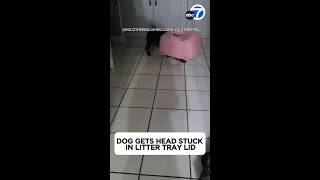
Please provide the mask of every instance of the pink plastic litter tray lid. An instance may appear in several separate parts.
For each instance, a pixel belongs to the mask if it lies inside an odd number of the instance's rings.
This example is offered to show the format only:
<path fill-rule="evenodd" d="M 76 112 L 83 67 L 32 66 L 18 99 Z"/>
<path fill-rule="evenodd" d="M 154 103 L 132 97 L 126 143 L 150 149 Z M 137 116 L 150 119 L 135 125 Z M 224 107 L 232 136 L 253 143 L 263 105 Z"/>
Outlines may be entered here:
<path fill-rule="evenodd" d="M 160 39 L 160 52 L 159 50 L 160 55 L 165 55 L 173 57 L 178 59 L 182 59 L 186 60 L 194 57 L 195 56 L 202 45 L 202 39 L 199 33 L 192 31 L 188 32 L 182 31 L 169 31 L 162 35 Z"/>

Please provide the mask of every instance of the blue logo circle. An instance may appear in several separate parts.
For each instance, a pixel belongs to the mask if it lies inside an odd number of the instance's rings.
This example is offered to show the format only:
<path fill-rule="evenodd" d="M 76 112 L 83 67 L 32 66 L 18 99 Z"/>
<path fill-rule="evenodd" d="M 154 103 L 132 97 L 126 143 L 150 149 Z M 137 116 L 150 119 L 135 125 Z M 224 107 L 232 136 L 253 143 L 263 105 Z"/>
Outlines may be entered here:
<path fill-rule="evenodd" d="M 194 5 L 193 5 L 190 10 L 191 12 L 192 10 L 194 14 L 194 18 L 192 19 L 196 20 L 200 20 L 205 17 L 205 9 L 202 5 L 198 4 Z"/>

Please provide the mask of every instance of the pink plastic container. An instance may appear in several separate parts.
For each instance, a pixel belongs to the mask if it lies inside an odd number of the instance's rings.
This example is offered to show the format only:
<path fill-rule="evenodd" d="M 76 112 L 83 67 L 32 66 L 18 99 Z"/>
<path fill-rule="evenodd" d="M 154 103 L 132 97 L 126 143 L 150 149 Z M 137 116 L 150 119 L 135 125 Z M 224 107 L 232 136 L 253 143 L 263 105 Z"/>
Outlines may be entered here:
<path fill-rule="evenodd" d="M 196 32 L 192 31 L 185 32 L 187 31 L 175 31 L 171 32 L 167 32 L 160 37 L 160 47 L 159 54 L 161 55 L 165 55 L 180 59 L 186 60 L 194 57 L 195 56 L 202 45 L 202 39 L 200 35 Z"/>

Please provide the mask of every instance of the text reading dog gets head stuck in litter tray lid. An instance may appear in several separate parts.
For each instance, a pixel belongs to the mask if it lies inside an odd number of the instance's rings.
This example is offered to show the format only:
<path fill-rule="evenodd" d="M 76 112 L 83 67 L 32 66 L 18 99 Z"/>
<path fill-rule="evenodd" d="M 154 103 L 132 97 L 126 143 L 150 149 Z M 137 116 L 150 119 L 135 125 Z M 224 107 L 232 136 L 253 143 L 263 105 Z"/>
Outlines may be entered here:
<path fill-rule="evenodd" d="M 120 155 L 201 155 L 205 154 L 205 133 L 154 133 L 148 132 L 146 133 L 116 133 L 114 141 L 115 154 Z"/>

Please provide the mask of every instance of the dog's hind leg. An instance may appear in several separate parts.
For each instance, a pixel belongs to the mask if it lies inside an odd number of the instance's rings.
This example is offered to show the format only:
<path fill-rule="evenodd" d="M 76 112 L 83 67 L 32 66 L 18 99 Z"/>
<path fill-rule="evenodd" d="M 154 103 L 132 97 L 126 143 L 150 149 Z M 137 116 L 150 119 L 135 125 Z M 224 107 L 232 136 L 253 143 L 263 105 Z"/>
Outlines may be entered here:
<path fill-rule="evenodd" d="M 147 38 L 146 51 L 147 55 L 150 56 L 151 54 L 150 49 L 151 51 L 151 45 L 152 47 L 153 41 L 152 34 L 147 34 Z"/>
<path fill-rule="evenodd" d="M 145 47 L 147 55 L 150 56 L 151 55 L 150 51 L 151 45 L 151 43 L 147 42 L 146 49 Z"/>

